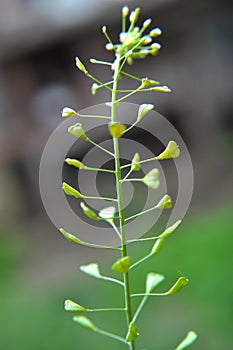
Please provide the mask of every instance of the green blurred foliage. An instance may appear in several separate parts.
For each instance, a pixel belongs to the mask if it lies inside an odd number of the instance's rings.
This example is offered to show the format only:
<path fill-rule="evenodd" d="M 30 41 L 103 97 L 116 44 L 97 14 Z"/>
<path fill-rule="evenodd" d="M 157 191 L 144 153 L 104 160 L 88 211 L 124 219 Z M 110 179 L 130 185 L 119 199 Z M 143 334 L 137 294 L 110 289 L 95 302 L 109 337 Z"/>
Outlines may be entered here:
<path fill-rule="evenodd" d="M 135 284 L 133 292 L 140 292 L 144 291 L 145 271 L 152 271 L 164 274 L 168 278 L 157 290 L 166 291 L 178 277 L 183 275 L 189 278 L 190 282 L 181 293 L 167 298 L 150 298 L 136 324 L 141 335 L 137 341 L 137 349 L 145 348 L 149 350 L 174 349 L 189 329 L 195 330 L 199 335 L 198 341 L 193 345 L 193 349 L 230 349 L 232 324 L 231 301 L 233 294 L 233 283 L 231 278 L 233 231 L 232 206 L 227 208 L 197 215 L 191 218 L 186 218 L 175 234 L 167 239 L 163 250 L 155 257 L 147 261 L 133 270 L 131 278 Z M 72 320 L 71 314 L 63 310 L 63 301 L 68 297 L 87 307 L 121 307 L 122 293 L 121 287 L 107 282 L 96 280 L 79 272 L 74 268 L 72 282 L 64 277 L 60 284 L 53 289 L 44 287 L 42 295 L 41 290 L 37 293 L 24 286 L 16 275 L 18 263 L 25 247 L 2 234 L 0 253 L 1 288 L 0 293 L 1 306 L 0 319 L 0 349 L 7 350 L 24 350 L 105 349 L 120 350 L 126 349 L 124 345 L 79 328 Z M 111 331 L 122 332 L 124 325 L 124 314 L 118 312 L 110 314 L 93 314 L 89 316 L 98 327 Z M 129 247 L 136 259 L 151 249 L 152 242 L 146 244 L 134 243 Z M 99 261 L 101 271 L 105 274 L 111 273 L 111 265 L 115 258 L 107 261 Z M 135 298 L 135 306 L 140 299 Z M 94 262 L 90 254 L 90 262 Z"/>

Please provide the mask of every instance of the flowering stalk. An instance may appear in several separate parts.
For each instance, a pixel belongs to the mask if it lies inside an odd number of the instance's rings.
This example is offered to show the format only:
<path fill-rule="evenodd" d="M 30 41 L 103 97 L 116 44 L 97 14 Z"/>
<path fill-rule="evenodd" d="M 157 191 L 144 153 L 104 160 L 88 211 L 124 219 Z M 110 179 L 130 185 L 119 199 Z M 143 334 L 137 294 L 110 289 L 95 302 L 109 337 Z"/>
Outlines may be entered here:
<path fill-rule="evenodd" d="M 136 323 L 139 316 L 147 299 L 154 296 L 161 297 L 170 296 L 182 290 L 188 282 L 187 278 L 181 277 L 171 286 L 169 290 L 162 293 L 153 292 L 164 279 L 164 276 L 153 272 L 147 273 L 145 290 L 131 295 L 131 287 L 129 281 L 129 275 L 130 271 L 146 260 L 156 255 L 162 248 L 166 239 L 180 226 L 181 220 L 166 228 L 160 235 L 141 239 L 127 240 L 126 222 L 153 210 L 171 208 L 172 204 L 171 197 L 167 194 L 153 207 L 125 219 L 123 191 L 124 182 L 140 181 L 146 186 L 154 190 L 160 186 L 160 174 L 157 168 L 154 168 L 141 178 L 133 178 L 129 176 L 134 172 L 138 171 L 143 163 L 178 157 L 180 153 L 179 148 L 175 141 L 170 141 L 164 151 L 156 157 L 142 160 L 137 152 L 130 163 L 122 166 L 120 162 L 119 142 L 121 137 L 135 126 L 155 107 L 151 104 L 143 104 L 139 107 L 137 117 L 134 123 L 127 128 L 117 120 L 117 107 L 120 102 L 137 93 L 150 91 L 161 92 L 171 92 L 169 88 L 152 79 L 137 77 L 123 70 L 126 64 L 131 65 L 135 59 L 143 59 L 149 55 L 156 55 L 161 47 L 159 43 L 152 41 L 162 33 L 158 27 L 151 30 L 146 34 L 151 23 L 151 19 L 144 20 L 141 30 L 136 24 L 140 11 L 139 7 L 130 13 L 128 7 L 124 6 L 122 10 L 122 31 L 120 35 L 120 42 L 116 44 L 112 42 L 105 26 L 101 29 L 108 42 L 105 49 L 115 52 L 113 62 L 108 62 L 91 59 L 91 64 L 99 64 L 108 66 L 113 72 L 113 77 L 111 81 L 105 83 L 91 74 L 77 56 L 76 65 L 82 73 L 94 81 L 91 93 L 96 94 L 100 88 L 104 88 L 111 93 L 111 102 L 107 104 L 111 109 L 111 117 L 94 115 L 81 115 L 72 109 L 65 106 L 62 113 L 63 117 L 96 118 L 109 119 L 109 132 L 113 141 L 113 153 L 98 145 L 87 136 L 80 123 L 71 126 L 67 131 L 75 137 L 80 138 L 112 156 L 114 160 L 114 170 L 100 169 L 90 167 L 75 159 L 66 158 L 66 163 L 77 168 L 81 171 L 99 171 L 115 173 L 116 198 L 94 197 L 84 195 L 67 183 L 63 183 L 63 189 L 66 194 L 82 200 L 89 199 L 108 200 L 117 204 L 117 209 L 112 206 L 103 209 L 97 214 L 82 201 L 80 205 L 85 215 L 92 220 L 102 220 L 108 223 L 119 237 L 121 243 L 119 248 L 88 243 L 82 241 L 77 237 L 61 228 L 60 231 L 66 239 L 75 244 L 90 246 L 103 249 L 110 249 L 119 251 L 120 255 L 118 260 L 112 266 L 113 271 L 118 272 L 121 277 L 117 279 L 102 275 L 97 264 L 93 263 L 85 266 L 81 266 L 81 271 L 92 277 L 120 285 L 124 290 L 124 304 L 122 308 L 110 308 L 92 309 L 84 307 L 68 298 L 65 303 L 65 310 L 75 313 L 73 320 L 82 327 L 88 330 L 114 339 L 124 344 L 131 350 L 135 350 L 135 341 L 139 334 Z M 121 336 L 101 329 L 94 325 L 91 320 L 83 315 L 84 313 L 103 312 L 110 312 L 113 311 L 126 312 L 126 325 L 125 334 Z M 127 251 L 127 243 L 132 242 L 143 242 L 147 240 L 154 241 L 150 251 L 147 255 L 132 264 Z M 119 80 L 123 75 L 139 83 L 135 90 L 119 90 Z M 197 337 L 195 332 L 191 331 L 175 350 L 185 349 L 191 345 Z M 141 298 L 136 310 L 132 310 L 132 298 Z M 130 168 L 128 173 L 122 178 L 122 169 Z M 122 97 L 118 99 L 118 93 L 124 93 Z M 129 21 L 129 26 L 127 31 L 127 21 Z"/>

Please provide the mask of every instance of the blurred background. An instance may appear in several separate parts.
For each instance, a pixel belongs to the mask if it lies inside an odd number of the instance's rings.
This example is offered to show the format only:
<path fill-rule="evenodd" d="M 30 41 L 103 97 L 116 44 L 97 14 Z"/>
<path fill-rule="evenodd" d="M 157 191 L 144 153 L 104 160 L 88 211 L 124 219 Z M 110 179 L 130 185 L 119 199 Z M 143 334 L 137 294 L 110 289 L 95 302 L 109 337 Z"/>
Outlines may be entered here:
<path fill-rule="evenodd" d="M 64 298 L 72 298 L 86 306 L 107 306 L 111 303 L 119 305 L 122 296 L 116 287 L 90 279 L 79 272 L 79 265 L 98 261 L 106 274 L 111 272 L 109 267 L 116 257 L 91 249 L 74 247 L 62 238 L 47 217 L 40 198 L 38 182 L 40 157 L 48 137 L 61 122 L 60 112 L 63 106 L 70 106 L 78 110 L 108 100 L 104 91 L 92 96 L 90 92 L 91 82 L 75 69 L 74 58 L 77 54 L 87 66 L 105 81 L 110 76 L 103 67 L 92 65 L 87 61 L 90 57 L 112 60 L 111 53 L 104 50 L 105 40 L 100 30 L 103 24 L 107 25 L 115 41 L 120 28 L 121 7 L 125 2 L 118 0 L 1 0 L 0 7 L 0 247 L 0 350 L 53 350 L 76 349 L 125 349 L 121 345 L 78 328 L 63 310 Z M 164 289 L 181 274 L 189 277 L 191 282 L 182 293 L 168 299 L 158 299 L 149 301 L 137 325 L 143 336 L 138 340 L 139 347 L 157 350 L 173 349 L 190 328 L 199 333 L 199 339 L 192 349 L 232 349 L 231 339 L 233 316 L 232 304 L 233 290 L 232 274 L 233 212 L 232 188 L 233 170 L 233 101 L 232 97 L 233 79 L 233 45 L 233 1 L 221 0 L 154 0 L 132 1 L 128 3 L 130 10 L 138 6 L 142 7 L 141 21 L 151 16 L 155 27 L 160 27 L 163 31 L 161 38 L 162 49 L 158 57 L 135 63 L 131 68 L 130 72 L 153 78 L 172 88 L 172 94 L 137 95 L 129 101 L 136 103 L 155 103 L 157 111 L 166 116 L 178 130 L 188 146 L 193 162 L 195 179 L 194 196 L 187 216 L 176 235 L 169 240 L 166 247 L 157 258 L 139 267 L 132 277 L 138 281 L 138 290 L 143 288 L 144 268 L 155 269 L 168 277 Z M 118 318 L 108 315 L 101 318 L 92 317 L 99 326 L 111 330 L 121 331 Z M 132 246 L 134 255 L 143 256 L 142 248 Z"/>

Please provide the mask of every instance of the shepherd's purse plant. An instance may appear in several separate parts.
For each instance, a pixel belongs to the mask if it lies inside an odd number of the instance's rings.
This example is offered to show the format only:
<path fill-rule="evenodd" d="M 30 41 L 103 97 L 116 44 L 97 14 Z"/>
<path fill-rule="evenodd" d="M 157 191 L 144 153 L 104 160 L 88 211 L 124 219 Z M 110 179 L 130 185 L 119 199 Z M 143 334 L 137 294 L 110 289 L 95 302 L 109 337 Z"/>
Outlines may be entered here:
<path fill-rule="evenodd" d="M 119 274 L 119 279 L 103 275 L 100 271 L 98 264 L 94 263 L 79 267 L 82 272 L 94 278 L 116 284 L 116 288 L 122 288 L 124 297 L 121 308 L 95 309 L 80 305 L 81 301 L 66 299 L 65 304 L 65 310 L 74 314 L 73 321 L 87 330 L 112 338 L 116 341 L 122 343 L 131 350 L 136 350 L 136 341 L 140 331 L 137 326 L 137 320 L 148 298 L 159 297 L 168 297 L 182 290 L 188 282 L 187 277 L 179 277 L 175 283 L 166 292 L 156 292 L 156 288 L 162 283 L 165 277 L 157 272 L 149 272 L 146 276 L 145 290 L 132 294 L 129 276 L 132 270 L 147 259 L 152 258 L 160 251 L 166 241 L 180 225 L 181 220 L 176 221 L 159 235 L 131 240 L 127 239 L 126 223 L 152 210 L 172 208 L 172 201 L 169 195 L 165 194 L 154 207 L 138 213 L 130 217 L 125 217 L 123 189 L 124 183 L 128 182 L 139 181 L 153 191 L 160 186 L 160 174 L 158 169 L 154 167 L 140 179 L 131 175 L 140 170 L 141 164 L 148 162 L 152 164 L 155 162 L 178 157 L 180 153 L 178 145 L 172 140 L 168 143 L 163 152 L 152 158 L 140 160 L 140 155 L 136 152 L 129 163 L 122 165 L 120 159 L 119 145 L 120 139 L 139 123 L 154 108 L 154 104 L 143 104 L 139 106 L 133 125 L 127 126 L 117 120 L 117 105 L 134 94 L 151 91 L 167 93 L 171 91 L 167 86 L 163 86 L 157 81 L 147 77 L 141 78 L 133 75 L 125 70 L 126 64 L 130 65 L 137 59 L 145 59 L 148 55 L 157 56 L 161 45 L 154 41 L 161 33 L 161 29 L 157 28 L 149 29 L 152 19 L 146 19 L 140 29 L 136 24 L 140 11 L 139 7 L 130 12 L 126 5 L 122 10 L 122 29 L 119 36 L 119 43 L 115 44 L 111 40 L 106 27 L 102 26 L 102 31 L 107 40 L 106 49 L 113 52 L 114 58 L 112 62 L 107 62 L 95 59 L 90 59 L 91 64 L 106 65 L 113 73 L 112 81 L 104 82 L 93 76 L 78 57 L 76 57 L 76 66 L 80 71 L 94 82 L 92 86 L 92 94 L 96 94 L 101 89 L 106 89 L 111 95 L 111 101 L 106 103 L 110 108 L 112 116 L 82 115 L 68 107 L 63 108 L 62 117 L 93 118 L 102 118 L 109 119 L 108 129 L 112 139 L 114 152 L 112 152 L 94 142 L 85 131 L 79 122 L 69 127 L 68 132 L 75 137 L 89 142 L 110 155 L 114 161 L 114 169 L 96 169 L 86 165 L 76 159 L 67 158 L 65 162 L 81 171 L 103 171 L 111 173 L 115 176 L 116 198 L 111 198 L 86 196 L 77 189 L 67 183 L 63 183 L 63 189 L 66 195 L 77 198 L 84 213 L 89 219 L 106 222 L 118 236 L 120 242 L 118 247 L 90 243 L 82 241 L 72 233 L 68 233 L 63 227 L 59 230 L 67 240 L 75 244 L 113 250 L 119 252 L 119 259 L 112 264 L 112 270 Z M 102 330 L 85 315 L 96 311 L 111 312 L 119 311 L 125 313 L 126 318 L 124 334 L 116 334 L 110 330 Z M 134 262 L 128 252 L 128 243 L 135 242 L 141 244 L 146 241 L 151 241 L 152 245 L 148 254 L 139 260 Z M 85 198 L 111 201 L 114 205 L 103 208 L 100 212 L 96 212 L 85 203 Z M 194 331 L 190 331 L 179 345 L 174 350 L 180 350 L 188 348 L 198 337 Z M 119 85 L 119 80 L 124 78 L 131 79 L 137 83 L 137 87 L 132 90 L 120 90 Z M 132 304 L 133 297 L 139 299 L 138 306 L 133 311 Z"/>

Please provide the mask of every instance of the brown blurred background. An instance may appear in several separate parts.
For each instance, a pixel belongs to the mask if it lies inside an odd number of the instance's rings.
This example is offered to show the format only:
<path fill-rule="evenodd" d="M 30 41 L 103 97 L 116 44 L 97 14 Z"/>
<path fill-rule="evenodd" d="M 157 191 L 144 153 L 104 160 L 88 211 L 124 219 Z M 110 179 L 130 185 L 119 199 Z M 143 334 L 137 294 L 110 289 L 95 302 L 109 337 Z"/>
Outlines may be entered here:
<path fill-rule="evenodd" d="M 89 64 L 89 57 L 111 60 L 111 53 L 104 50 L 105 40 L 100 30 L 103 24 L 107 25 L 115 41 L 119 30 L 121 6 L 126 3 L 119 0 L 56 0 L 1 0 L 0 5 L 0 223 L 0 271 L 3 311 L 0 317 L 0 350 L 63 349 L 87 348 L 89 339 L 95 348 L 107 349 L 110 343 L 100 338 L 98 347 L 94 345 L 96 340 L 79 331 L 62 312 L 61 304 L 67 293 L 86 295 L 85 288 L 92 288 L 92 281 L 80 286 L 82 276 L 77 275 L 79 265 L 101 257 L 97 251 L 76 248 L 63 241 L 47 217 L 39 196 L 38 176 L 40 157 L 48 137 L 61 121 L 60 112 L 63 106 L 70 106 L 78 110 L 107 100 L 105 91 L 101 91 L 93 97 L 90 92 L 91 82 L 80 74 L 75 67 L 74 58 L 77 54 L 94 73 L 105 81 L 109 76 L 105 68 Z M 207 0 L 146 0 L 142 1 L 128 1 L 131 10 L 139 5 L 142 9 L 141 20 L 151 17 L 155 26 L 163 29 L 160 41 L 163 46 L 159 55 L 137 63 L 129 69 L 133 73 L 152 77 L 173 88 L 172 94 L 134 96 L 129 102 L 156 104 L 158 112 L 164 115 L 173 123 L 184 139 L 190 151 L 194 167 L 195 181 L 194 196 L 185 228 L 178 242 L 174 239 L 174 248 L 169 246 L 170 254 L 160 259 L 171 276 L 172 255 L 176 259 L 175 272 L 184 265 L 193 282 L 189 294 L 177 301 L 181 308 L 172 309 L 179 321 L 174 327 L 175 319 L 167 324 L 172 336 L 167 336 L 166 321 L 171 316 L 167 307 L 159 306 L 159 317 L 153 321 L 161 339 L 161 347 L 147 339 L 147 349 L 167 349 L 178 340 L 186 321 L 202 335 L 194 349 L 230 349 L 230 326 L 233 320 L 230 312 L 233 289 L 231 278 L 232 208 L 233 104 L 232 94 L 233 82 L 233 45 L 233 6 L 231 1 Z M 180 247 L 188 253 L 178 254 Z M 162 325 L 155 325 L 161 319 Z M 107 253 L 106 262 L 111 258 Z M 103 292 L 97 289 L 97 294 Z"/>

